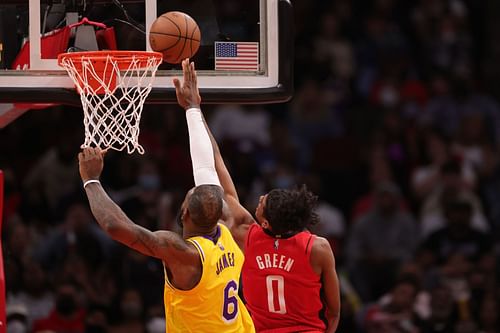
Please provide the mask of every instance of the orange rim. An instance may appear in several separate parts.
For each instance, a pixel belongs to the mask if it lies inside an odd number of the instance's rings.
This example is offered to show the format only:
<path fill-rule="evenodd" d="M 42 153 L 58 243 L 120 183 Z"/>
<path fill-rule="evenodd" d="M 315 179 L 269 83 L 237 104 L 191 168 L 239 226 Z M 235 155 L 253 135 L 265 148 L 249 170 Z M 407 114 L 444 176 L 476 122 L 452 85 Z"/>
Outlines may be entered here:
<path fill-rule="evenodd" d="M 115 62 L 117 63 L 120 69 L 127 68 L 132 60 L 139 61 L 141 65 L 145 65 L 148 61 L 152 57 L 160 61 L 162 60 L 162 54 L 158 52 L 148 51 L 130 51 L 120 50 L 118 51 L 115 50 L 111 51 L 93 51 L 75 52 L 63 53 L 58 55 L 58 63 L 60 66 L 65 59 L 72 59 L 73 63 L 78 63 L 88 59 L 94 63 L 105 63 L 109 56 Z"/>
<path fill-rule="evenodd" d="M 68 67 L 65 61 L 71 61 L 72 64 L 71 69 L 65 68 L 69 71 L 75 71 L 81 74 L 87 66 L 83 66 L 83 62 L 90 62 L 96 76 L 80 77 L 73 77 L 75 84 L 86 93 L 91 93 L 99 95 L 103 95 L 107 91 L 114 92 L 116 85 L 116 67 L 120 71 L 129 69 L 132 62 L 134 60 L 136 68 L 145 69 L 152 65 L 151 60 L 154 59 L 154 65 L 157 66 L 162 62 L 162 54 L 158 52 L 138 51 L 87 51 L 83 52 L 77 52 L 63 53 L 58 55 L 58 64 L 63 67 Z M 114 66 L 108 66 L 111 62 Z M 76 90 L 80 93 L 80 89 Z"/>

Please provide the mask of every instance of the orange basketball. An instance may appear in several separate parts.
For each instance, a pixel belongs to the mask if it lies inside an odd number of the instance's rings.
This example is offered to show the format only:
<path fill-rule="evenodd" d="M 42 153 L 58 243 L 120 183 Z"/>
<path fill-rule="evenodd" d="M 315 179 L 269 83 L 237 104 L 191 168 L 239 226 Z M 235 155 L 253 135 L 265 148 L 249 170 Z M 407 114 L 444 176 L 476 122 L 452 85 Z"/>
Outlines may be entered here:
<path fill-rule="evenodd" d="M 173 11 L 162 14 L 154 21 L 150 29 L 149 40 L 151 47 L 154 51 L 161 52 L 165 61 L 172 64 L 180 63 L 184 58 L 190 58 L 195 55 L 199 47 L 201 38 L 201 32 L 195 20 L 183 12 Z"/>

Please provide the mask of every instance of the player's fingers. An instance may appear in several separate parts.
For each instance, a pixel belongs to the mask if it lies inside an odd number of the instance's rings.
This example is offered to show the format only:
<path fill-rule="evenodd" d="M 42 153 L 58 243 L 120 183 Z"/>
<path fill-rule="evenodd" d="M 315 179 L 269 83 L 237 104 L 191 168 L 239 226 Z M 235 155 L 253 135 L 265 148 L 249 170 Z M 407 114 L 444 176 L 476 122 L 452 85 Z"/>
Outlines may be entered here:
<path fill-rule="evenodd" d="M 93 150 L 93 153 L 94 157 L 99 158 L 97 159 L 101 158 L 101 149 L 99 147 L 95 147 Z"/>
<path fill-rule="evenodd" d="M 187 64 L 186 60 L 183 60 L 182 65 L 183 70 L 183 74 L 184 80 L 185 82 L 189 80 L 189 73 Z"/>
<path fill-rule="evenodd" d="M 183 76 L 183 79 L 185 82 L 186 78 L 186 72 L 185 63 L 184 59 L 181 63 Z"/>
<path fill-rule="evenodd" d="M 103 160 L 103 157 L 105 153 L 105 149 L 101 149 L 100 147 L 96 147 L 95 150 L 96 157 L 100 160 Z"/>
<path fill-rule="evenodd" d="M 88 160 L 89 158 L 89 147 L 85 147 L 83 150 L 83 156 L 85 160 Z"/>
<path fill-rule="evenodd" d="M 186 59 L 187 63 L 189 78 L 189 82 L 192 82 L 192 73 L 191 62 L 190 64 L 189 59 Z"/>
<path fill-rule="evenodd" d="M 192 77 L 191 68 L 189 60 L 189 58 L 186 58 L 185 60 L 186 64 L 187 76 L 187 80 L 190 84 L 192 81 Z"/>
<path fill-rule="evenodd" d="M 173 81 L 174 86 L 176 89 L 177 90 L 181 88 L 180 82 L 178 78 L 174 78 Z"/>
<path fill-rule="evenodd" d="M 191 68 L 193 75 L 193 82 L 195 85 L 198 84 L 198 75 L 196 74 L 196 70 L 194 66 L 194 62 L 191 63 Z"/>
<path fill-rule="evenodd" d="M 196 83 L 196 75 L 194 62 L 191 62 L 190 64 L 191 80 L 194 83 Z"/>
<path fill-rule="evenodd" d="M 79 153 L 78 154 L 78 158 L 79 162 L 81 162 L 83 158 L 83 153 L 81 152 Z"/>
<path fill-rule="evenodd" d="M 88 159 L 93 159 L 95 156 L 94 148 L 93 147 L 89 147 L 88 149 L 87 147 L 88 155 L 87 153 Z"/>

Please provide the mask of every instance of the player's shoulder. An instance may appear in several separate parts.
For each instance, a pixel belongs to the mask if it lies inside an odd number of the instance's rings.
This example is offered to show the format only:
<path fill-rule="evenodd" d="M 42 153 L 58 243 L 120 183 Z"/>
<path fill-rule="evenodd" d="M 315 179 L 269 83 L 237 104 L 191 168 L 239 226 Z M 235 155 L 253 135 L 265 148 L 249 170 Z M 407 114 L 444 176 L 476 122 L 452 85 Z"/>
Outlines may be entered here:
<path fill-rule="evenodd" d="M 311 248 L 311 255 L 319 254 L 320 255 L 328 253 L 333 253 L 330 243 L 326 238 L 320 236 L 314 235 L 314 241 Z"/>
<path fill-rule="evenodd" d="M 230 231 L 228 227 L 225 223 L 221 222 L 218 222 L 218 225 L 221 231 L 221 233 L 230 233 Z"/>
<path fill-rule="evenodd" d="M 310 261 L 311 266 L 317 274 L 322 274 L 323 271 L 328 268 L 328 266 L 335 262 L 334 254 L 333 253 L 332 248 L 329 242 L 326 238 L 318 236 L 314 236 L 314 241 L 311 248 Z"/>
<path fill-rule="evenodd" d="M 232 235 L 230 227 L 229 227 L 223 223 L 219 222 L 218 225 L 220 229 L 220 239 L 225 241 L 234 240 L 234 238 Z"/>
<path fill-rule="evenodd" d="M 253 223 L 249 225 L 248 224 L 248 229 L 245 236 L 245 246 L 246 248 L 256 240 L 260 240 L 264 239 L 261 237 L 266 236 L 262 230 L 261 226 L 257 223 Z"/>

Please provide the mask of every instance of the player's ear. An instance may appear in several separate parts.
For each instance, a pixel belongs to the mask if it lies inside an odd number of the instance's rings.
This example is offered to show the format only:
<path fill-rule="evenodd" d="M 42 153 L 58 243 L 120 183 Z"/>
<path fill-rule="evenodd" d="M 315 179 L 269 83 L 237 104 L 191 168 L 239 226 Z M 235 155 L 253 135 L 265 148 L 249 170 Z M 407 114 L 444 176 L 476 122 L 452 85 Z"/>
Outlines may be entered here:
<path fill-rule="evenodd" d="M 269 229 L 270 225 L 268 221 L 266 220 L 268 219 L 263 218 L 263 220 L 261 224 L 261 227 L 265 229 Z"/>
<path fill-rule="evenodd" d="M 181 219 L 183 222 L 187 220 L 186 219 L 190 217 L 188 208 L 186 208 L 186 210 L 185 208 L 181 214 Z"/>

